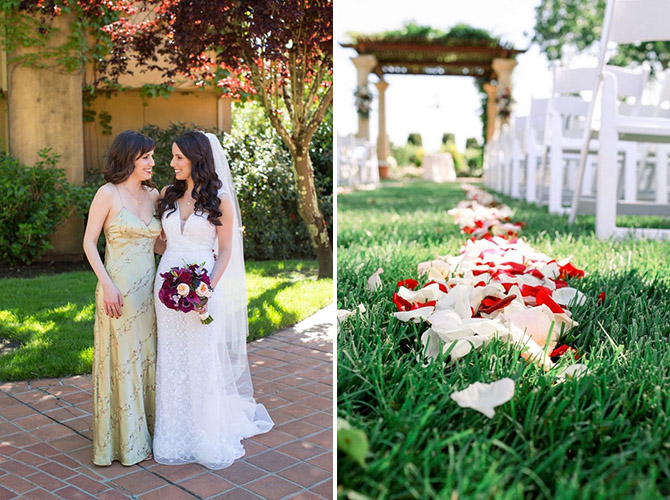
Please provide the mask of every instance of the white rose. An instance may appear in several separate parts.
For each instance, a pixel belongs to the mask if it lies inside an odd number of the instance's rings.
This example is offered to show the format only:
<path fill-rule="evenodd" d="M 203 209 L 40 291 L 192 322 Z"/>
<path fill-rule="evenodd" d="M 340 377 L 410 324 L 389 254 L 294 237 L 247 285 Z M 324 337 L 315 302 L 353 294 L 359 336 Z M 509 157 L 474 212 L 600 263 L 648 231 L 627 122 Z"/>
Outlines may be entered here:
<path fill-rule="evenodd" d="M 212 293 L 208 285 L 204 283 L 201 283 L 196 290 L 197 295 L 201 297 L 205 297 L 207 298 L 211 297 Z"/>
<path fill-rule="evenodd" d="M 177 291 L 180 296 L 185 296 L 189 294 L 190 290 L 190 286 L 184 283 L 180 283 L 177 287 Z"/>

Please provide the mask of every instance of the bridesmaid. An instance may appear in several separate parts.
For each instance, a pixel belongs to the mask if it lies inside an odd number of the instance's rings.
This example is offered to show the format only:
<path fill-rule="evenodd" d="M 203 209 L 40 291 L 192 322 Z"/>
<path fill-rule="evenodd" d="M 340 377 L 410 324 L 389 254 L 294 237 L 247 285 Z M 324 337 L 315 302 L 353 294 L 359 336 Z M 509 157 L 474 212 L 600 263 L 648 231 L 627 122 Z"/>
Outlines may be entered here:
<path fill-rule="evenodd" d="M 137 464 L 151 455 L 155 408 L 156 324 L 153 293 L 155 271 L 154 250 L 162 254 L 161 224 L 154 214 L 159 193 L 151 183 L 155 142 L 150 138 L 132 131 L 126 131 L 117 136 L 107 154 L 104 177 L 107 183 L 99 188 L 91 204 L 83 245 L 88 261 L 97 276 L 93 371 L 94 393 L 93 424 L 94 444 L 93 461 L 96 465 L 107 466 L 117 459 L 124 465 Z M 106 234 L 105 265 L 97 252 L 97 243 L 101 230 Z"/>

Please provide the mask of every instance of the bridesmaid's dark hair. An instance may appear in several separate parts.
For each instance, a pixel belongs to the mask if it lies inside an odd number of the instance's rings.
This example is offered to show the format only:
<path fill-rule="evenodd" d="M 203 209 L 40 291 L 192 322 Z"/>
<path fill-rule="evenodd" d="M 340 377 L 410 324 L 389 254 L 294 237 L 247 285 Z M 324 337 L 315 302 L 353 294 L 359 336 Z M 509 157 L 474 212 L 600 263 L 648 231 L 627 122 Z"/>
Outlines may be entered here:
<path fill-rule="evenodd" d="M 135 167 L 134 162 L 143 155 L 155 149 L 155 142 L 152 138 L 131 130 L 127 130 L 119 134 L 114 140 L 105 157 L 105 165 L 103 175 L 105 180 L 114 184 L 118 184 L 128 179 L 133 172 Z M 142 184 L 151 188 L 155 188 L 154 182 L 150 181 L 142 181 Z"/>
<path fill-rule="evenodd" d="M 219 208 L 220 200 L 217 195 L 222 183 L 216 174 L 211 146 L 208 138 L 203 133 L 196 131 L 189 131 L 177 137 L 174 141 L 180 150 L 191 163 L 191 176 L 194 182 L 193 197 L 195 199 L 194 212 L 208 213 L 207 220 L 215 226 L 221 225 L 219 218 L 223 214 Z M 168 216 L 176 211 L 176 202 L 186 191 L 187 186 L 186 181 L 175 178 L 166 190 L 164 195 L 158 201 L 157 216 L 159 220 L 166 211 Z"/>

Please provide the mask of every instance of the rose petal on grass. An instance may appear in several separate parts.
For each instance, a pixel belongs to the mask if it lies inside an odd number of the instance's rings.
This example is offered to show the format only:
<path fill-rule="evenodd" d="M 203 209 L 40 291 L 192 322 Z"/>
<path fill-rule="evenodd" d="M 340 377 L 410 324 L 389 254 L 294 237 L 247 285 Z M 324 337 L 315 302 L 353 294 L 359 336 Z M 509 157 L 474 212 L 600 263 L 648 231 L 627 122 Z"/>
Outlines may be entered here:
<path fill-rule="evenodd" d="M 338 309 L 336 313 L 337 320 L 339 324 L 355 314 L 357 312 L 345 309 Z M 367 311 L 363 304 L 358 304 L 357 309 L 361 314 Z"/>
<path fill-rule="evenodd" d="M 434 307 L 422 307 L 408 311 L 400 311 L 391 314 L 399 320 L 404 322 L 411 321 L 418 323 L 422 320 L 428 318 L 432 314 L 435 309 Z"/>
<path fill-rule="evenodd" d="M 491 419 L 495 414 L 494 408 L 508 402 L 514 396 L 515 388 L 515 382 L 509 378 L 505 378 L 489 384 L 477 382 L 472 384 L 460 391 L 452 393 L 450 397 L 460 406 L 464 408 L 471 408 L 483 414 Z"/>
<path fill-rule="evenodd" d="M 375 291 L 381 287 L 382 283 L 381 279 L 379 275 L 383 272 L 383 268 L 380 268 L 368 278 L 367 287 L 369 291 Z"/>
<path fill-rule="evenodd" d="M 563 306 L 582 305 L 586 302 L 586 296 L 582 293 L 576 289 L 571 287 L 564 287 L 553 291 L 552 297 L 556 303 Z"/>
<path fill-rule="evenodd" d="M 513 303 L 502 315 L 503 320 L 511 327 L 517 328 L 531 338 L 539 346 L 543 349 L 548 339 L 549 341 L 549 352 L 553 349 L 559 336 L 561 330 L 555 326 L 552 330 L 552 323 L 555 325 L 554 315 L 548 307 L 543 305 L 535 307 L 523 307 Z M 551 329 L 551 338 L 549 338 L 549 332 Z"/>

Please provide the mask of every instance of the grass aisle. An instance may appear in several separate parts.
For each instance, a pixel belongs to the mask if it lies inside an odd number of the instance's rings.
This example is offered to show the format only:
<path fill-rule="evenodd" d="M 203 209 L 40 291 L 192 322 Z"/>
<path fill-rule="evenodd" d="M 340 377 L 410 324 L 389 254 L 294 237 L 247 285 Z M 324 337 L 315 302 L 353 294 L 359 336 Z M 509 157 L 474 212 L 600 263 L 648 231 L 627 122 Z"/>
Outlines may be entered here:
<path fill-rule="evenodd" d="M 21 343 L 17 350 L 0 356 L 0 381 L 22 380 L 44 377 L 54 377 L 91 372 L 93 351 L 94 290 L 98 280 L 90 270 L 29 278 L 0 278 L 0 342 Z M 316 261 L 284 261 L 246 262 L 246 269 L 249 305 L 249 340 L 259 338 L 296 323 L 314 313 L 332 301 L 332 280 L 315 280 L 318 273 Z"/>
<path fill-rule="evenodd" d="M 366 433 L 371 443 L 365 470 L 348 457 L 338 458 L 338 479 L 343 486 L 372 498 L 517 499 L 658 499 L 670 497 L 670 243 L 650 241 L 608 242 L 594 239 L 594 217 L 580 216 L 575 228 L 568 229 L 567 217 L 551 216 L 543 209 L 505 198 L 501 200 L 516 210 L 513 220 L 528 222 L 520 236 L 538 251 L 557 259 L 571 256 L 572 263 L 587 273 L 586 277 L 569 282 L 589 297 L 585 305 L 572 307 L 573 317 L 580 325 L 558 341 L 576 347 L 590 371 L 585 377 L 556 385 L 554 376 L 522 360 L 513 346 L 494 341 L 451 365 L 423 367 L 416 359 L 421 350 L 420 335 L 426 327 L 402 322 L 390 316 L 396 310 L 391 300 L 398 279 L 417 278 L 417 264 L 440 255 L 455 255 L 467 239 L 446 212 L 466 197 L 459 186 L 411 182 L 401 185 L 338 196 L 338 308 L 354 309 L 363 302 L 368 312 L 348 319 L 338 330 L 338 415 Z M 457 405 L 449 395 L 473 382 L 491 382 L 508 376 L 518 383 L 512 401 L 497 408 L 493 419 Z M 374 292 L 366 291 L 367 277 L 382 266 L 383 288 Z M 607 299 L 601 306 L 595 298 L 604 290 Z"/>

